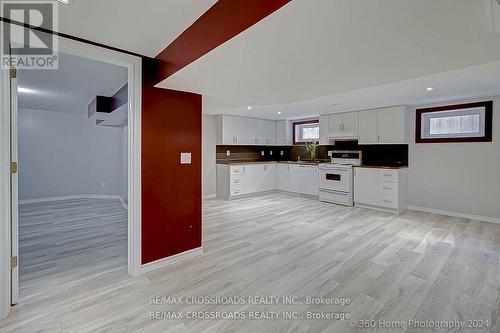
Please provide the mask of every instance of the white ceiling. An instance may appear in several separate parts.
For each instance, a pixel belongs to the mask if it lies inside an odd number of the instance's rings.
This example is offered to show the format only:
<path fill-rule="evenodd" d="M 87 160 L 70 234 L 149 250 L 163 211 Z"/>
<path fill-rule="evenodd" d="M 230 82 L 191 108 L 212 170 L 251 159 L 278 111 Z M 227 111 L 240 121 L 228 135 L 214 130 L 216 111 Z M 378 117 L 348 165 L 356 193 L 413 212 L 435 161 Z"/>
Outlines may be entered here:
<path fill-rule="evenodd" d="M 59 5 L 59 31 L 68 34 L 151 57 L 155 56 L 166 47 L 200 16 L 214 4 L 217 0 L 80 0 L 76 0 L 72 5 Z"/>
<path fill-rule="evenodd" d="M 60 52 L 58 57 L 59 65 L 59 70 L 18 70 L 18 86 L 31 91 L 27 93 L 19 92 L 19 108 L 77 113 L 86 113 L 89 102 L 97 95 L 111 96 L 127 83 L 128 78 L 127 68 L 63 53 Z"/>
<path fill-rule="evenodd" d="M 273 14 L 162 82 L 159 86 L 201 93 L 204 97 L 204 112 L 211 114 L 227 113 L 272 118 L 289 118 L 366 108 L 403 104 L 423 104 L 429 102 L 500 93 L 500 36 L 492 27 L 491 0 L 370 0 L 294 0 Z M 425 89 L 431 85 L 437 89 L 428 94 Z M 247 110 L 247 105 L 253 105 L 252 111 Z M 278 111 L 284 112 L 281 116 L 277 116 Z"/>

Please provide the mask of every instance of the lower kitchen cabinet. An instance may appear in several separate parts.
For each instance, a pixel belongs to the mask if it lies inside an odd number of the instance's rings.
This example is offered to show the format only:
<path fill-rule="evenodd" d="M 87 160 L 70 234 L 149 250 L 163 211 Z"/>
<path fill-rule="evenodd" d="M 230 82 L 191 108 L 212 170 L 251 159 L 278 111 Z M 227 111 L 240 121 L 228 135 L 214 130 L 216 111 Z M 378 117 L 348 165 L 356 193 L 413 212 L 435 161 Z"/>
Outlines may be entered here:
<path fill-rule="evenodd" d="M 217 197 L 229 199 L 261 192 L 278 190 L 299 194 L 318 195 L 318 170 L 317 166 L 310 166 L 304 167 L 297 164 L 278 163 L 272 162 L 270 163 L 253 163 L 237 165 L 221 164 L 217 164 Z"/>
<path fill-rule="evenodd" d="M 407 209 L 407 168 L 393 169 L 358 167 L 354 167 L 354 202 L 356 206 L 362 206 L 376 208 L 393 211 L 400 213 Z"/>
<path fill-rule="evenodd" d="M 319 195 L 318 169 L 318 166 L 313 166 L 299 165 L 298 173 L 299 183 L 299 193 L 302 194 L 317 196 Z"/>

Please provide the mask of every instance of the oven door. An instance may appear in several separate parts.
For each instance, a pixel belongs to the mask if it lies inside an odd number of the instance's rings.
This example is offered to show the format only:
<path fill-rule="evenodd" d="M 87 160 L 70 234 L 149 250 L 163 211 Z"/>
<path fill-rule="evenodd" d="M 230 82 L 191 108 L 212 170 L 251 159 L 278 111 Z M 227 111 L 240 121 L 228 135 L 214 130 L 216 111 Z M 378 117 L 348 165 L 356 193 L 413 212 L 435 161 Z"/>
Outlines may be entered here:
<path fill-rule="evenodd" d="M 350 192 L 350 186 L 349 182 L 350 176 L 349 170 L 345 168 L 335 168 L 330 167 L 326 168 L 320 168 L 319 173 L 319 188 L 328 190 L 337 191 Z"/>

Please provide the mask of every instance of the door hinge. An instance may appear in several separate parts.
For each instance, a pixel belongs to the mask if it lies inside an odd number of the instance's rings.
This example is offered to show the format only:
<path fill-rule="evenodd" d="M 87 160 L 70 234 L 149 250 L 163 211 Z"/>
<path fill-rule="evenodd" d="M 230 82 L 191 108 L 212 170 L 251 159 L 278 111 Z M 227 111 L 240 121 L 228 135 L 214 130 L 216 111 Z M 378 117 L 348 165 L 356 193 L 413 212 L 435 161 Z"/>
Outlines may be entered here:
<path fill-rule="evenodd" d="M 17 78 L 17 69 L 15 68 L 10 68 L 10 78 Z"/>
<path fill-rule="evenodd" d="M 16 174 L 18 170 L 18 167 L 17 162 L 11 162 L 10 165 L 10 170 L 11 174 Z"/>
<path fill-rule="evenodd" d="M 17 267 L 18 265 L 18 258 L 16 255 L 15 257 L 11 257 L 11 269 L 13 269 Z"/>

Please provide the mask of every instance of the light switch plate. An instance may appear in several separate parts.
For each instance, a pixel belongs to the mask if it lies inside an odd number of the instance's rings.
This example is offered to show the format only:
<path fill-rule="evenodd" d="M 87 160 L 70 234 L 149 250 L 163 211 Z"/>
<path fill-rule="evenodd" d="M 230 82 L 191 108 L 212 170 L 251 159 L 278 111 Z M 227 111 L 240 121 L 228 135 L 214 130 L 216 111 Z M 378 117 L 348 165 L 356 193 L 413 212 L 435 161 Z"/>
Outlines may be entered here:
<path fill-rule="evenodd" d="M 191 153 L 181 153 L 180 160 L 181 164 L 191 164 Z"/>
<path fill-rule="evenodd" d="M 270 155 L 272 156 L 273 155 L 273 151 L 270 151 Z"/>

